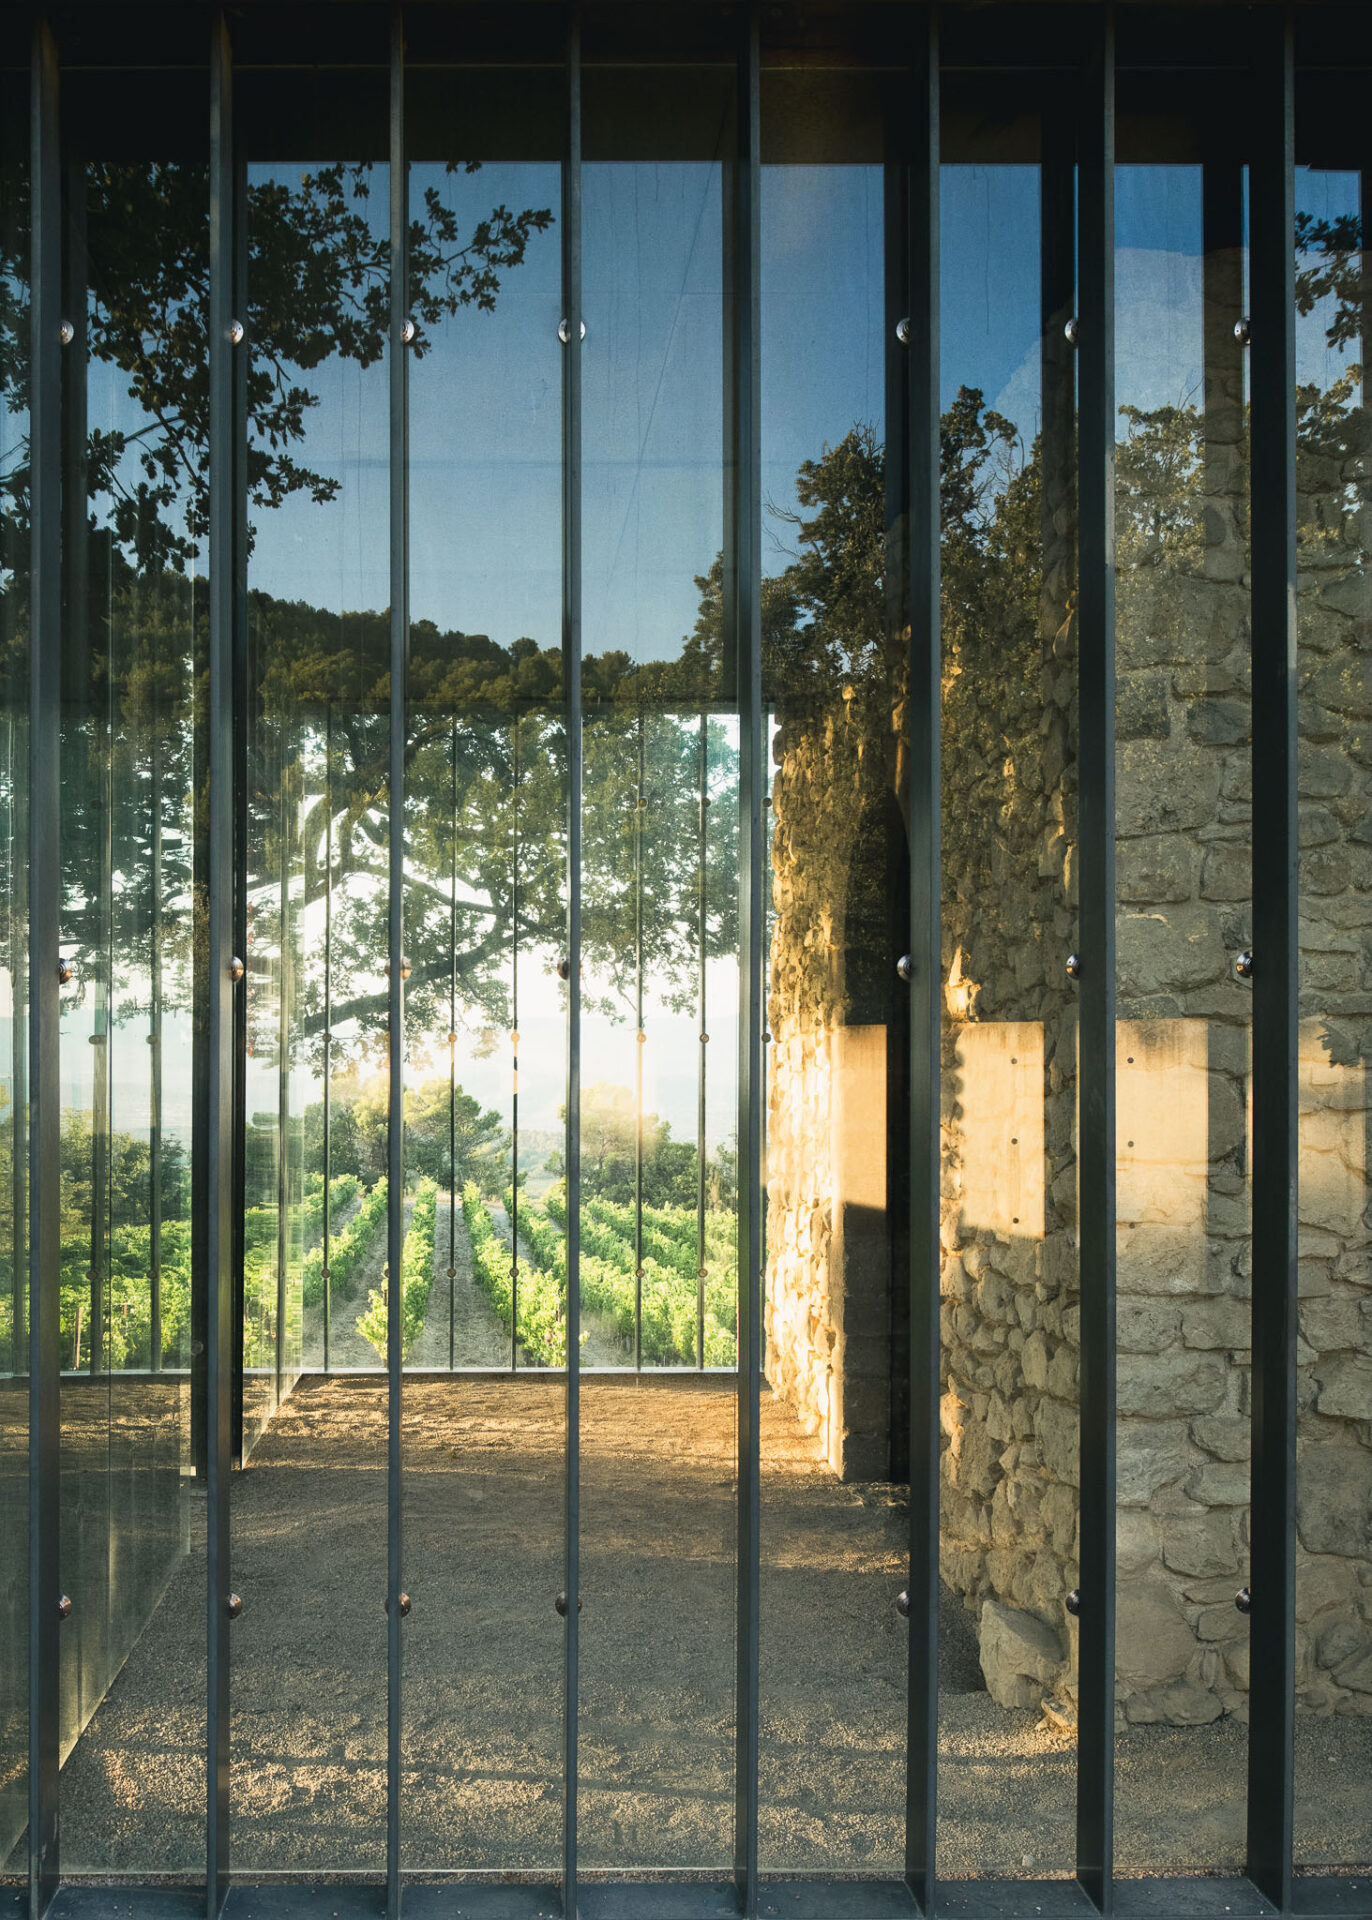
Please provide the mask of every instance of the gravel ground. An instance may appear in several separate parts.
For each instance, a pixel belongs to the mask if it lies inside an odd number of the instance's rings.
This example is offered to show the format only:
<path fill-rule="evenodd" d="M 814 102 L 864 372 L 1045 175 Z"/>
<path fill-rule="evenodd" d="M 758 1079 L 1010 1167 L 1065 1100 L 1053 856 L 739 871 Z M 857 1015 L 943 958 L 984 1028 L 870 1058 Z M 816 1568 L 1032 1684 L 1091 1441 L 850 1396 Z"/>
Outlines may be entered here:
<path fill-rule="evenodd" d="M 555 1870 L 560 1852 L 562 1660 L 563 1388 L 540 1380 L 414 1378 L 404 1395 L 405 1577 L 414 1605 L 404 1633 L 403 1855 L 410 1869 Z M 725 1869 L 731 1857 L 734 1696 L 735 1436 L 733 1395 L 708 1381 L 664 1384 L 583 1381 L 580 1847 L 584 1867 Z M 233 1489 L 233 1583 L 245 1606 L 232 1634 L 232 1857 L 235 1870 L 373 1871 L 383 1866 L 385 1751 L 385 1384 L 376 1376 L 304 1381 L 277 1415 Z M 892 1604 L 902 1580 L 903 1499 L 896 1488 L 839 1484 L 783 1406 L 763 1401 L 761 1856 L 764 1869 L 900 1872 L 904 1789 L 906 1632 Z M 62 1827 L 67 1870 L 196 1871 L 203 1859 L 203 1531 L 63 1772 Z M 1030 1714 L 1000 1711 L 981 1688 L 970 1616 L 945 1595 L 941 1660 L 940 1871 L 951 1876 L 1070 1872 L 1076 1747 Z M 1223 1723 L 1200 1729 L 1133 1728 L 1120 1737 L 1117 1812 L 1121 1868 L 1179 1872 L 1238 1861 L 1247 1729 Z M 1368 1720 L 1302 1720 L 1297 1736 L 1302 1857 L 1372 1859 Z M 473 1354 L 505 1338 L 457 1261 L 461 1339 Z M 422 1335 L 414 1360 L 447 1341 L 446 1216 L 440 1210 L 438 1320 Z"/>

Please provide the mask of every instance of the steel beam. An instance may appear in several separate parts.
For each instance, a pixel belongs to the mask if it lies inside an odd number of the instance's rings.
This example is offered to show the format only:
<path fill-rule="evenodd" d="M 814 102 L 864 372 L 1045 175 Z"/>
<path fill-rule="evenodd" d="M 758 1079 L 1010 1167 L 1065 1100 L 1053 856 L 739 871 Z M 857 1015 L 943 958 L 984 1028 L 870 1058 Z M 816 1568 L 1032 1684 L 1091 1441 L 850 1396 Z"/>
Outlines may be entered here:
<path fill-rule="evenodd" d="M 1081 1307 L 1080 1422 L 1080 1601 L 1076 1851 L 1077 1879 L 1102 1913 L 1111 1908 L 1113 1863 L 1115 1533 L 1115 911 L 1114 252 L 1114 12 L 1107 3 L 1083 27 L 1090 41 L 1081 81 L 1078 145 L 1079 295 L 1078 317 L 1079 631 L 1079 814 L 1078 1233 Z"/>
<path fill-rule="evenodd" d="M 1294 1692 L 1296 1353 L 1298 898 L 1296 742 L 1296 392 L 1294 250 L 1294 73 L 1292 20 L 1286 8 L 1256 21 L 1250 177 L 1251 310 L 1251 589 L 1253 809 L 1252 1362 L 1250 1561 L 1250 1701 L 1246 1870 L 1263 1895 L 1285 1911 L 1292 1894 Z"/>
<path fill-rule="evenodd" d="M 29 1913 L 39 1920 L 56 1890 L 60 1873 L 58 1830 L 60 1498 L 60 1181 L 59 944 L 61 931 L 60 794 L 62 418 L 61 381 L 62 207 L 57 50 L 47 22 L 37 19 L 31 46 L 30 529 L 29 960 L 29 1386 L 30 1400 L 29 1497 Z"/>
<path fill-rule="evenodd" d="M 904 352 L 908 369 L 905 490 L 908 503 L 909 697 L 910 1012 L 910 1236 L 908 1694 L 906 1880 L 924 1913 L 934 1901 L 937 1799 L 940 1278 L 941 1089 L 941 692 L 940 301 L 940 96 L 937 10 L 929 7 L 916 45 L 909 82 L 909 160 L 904 301 L 909 337 L 904 350 L 888 335 L 888 352 Z"/>

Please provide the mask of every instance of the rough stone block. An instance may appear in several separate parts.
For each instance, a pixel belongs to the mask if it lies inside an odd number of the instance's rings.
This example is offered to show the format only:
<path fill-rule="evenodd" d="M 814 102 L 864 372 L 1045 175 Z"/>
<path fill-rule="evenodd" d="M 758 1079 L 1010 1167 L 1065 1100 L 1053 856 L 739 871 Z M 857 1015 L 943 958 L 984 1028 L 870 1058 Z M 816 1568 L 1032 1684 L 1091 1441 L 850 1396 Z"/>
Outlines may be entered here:
<path fill-rule="evenodd" d="M 1181 1314 L 1183 1340 L 1188 1347 L 1200 1349 L 1245 1350 L 1251 1346 L 1251 1309 L 1247 1303 L 1237 1299 L 1218 1296 L 1185 1305 Z"/>
<path fill-rule="evenodd" d="M 992 1698 L 1002 1707 L 1035 1708 L 1062 1665 L 1063 1651 L 1057 1629 L 1030 1612 L 1006 1606 L 990 1598 L 983 1602 L 979 1628 L 979 1653 L 983 1675 Z"/>
<path fill-rule="evenodd" d="M 1208 1507 L 1239 1507 L 1248 1505 L 1250 1490 L 1249 1468 L 1247 1462 L 1206 1461 L 1192 1472 L 1186 1483 L 1186 1491 L 1191 1498 Z"/>
<path fill-rule="evenodd" d="M 1316 1403 L 1319 1413 L 1357 1421 L 1372 1421 L 1372 1354 L 1339 1354 L 1333 1360 L 1322 1360 L 1316 1364 L 1316 1377 L 1319 1383 Z"/>
<path fill-rule="evenodd" d="M 1224 1709 L 1215 1693 L 1183 1680 L 1147 1693 L 1129 1695 L 1123 1703 L 1128 1721 L 1137 1724 L 1202 1725 L 1218 1720 Z"/>
<path fill-rule="evenodd" d="M 1239 1564 L 1233 1517 L 1228 1511 L 1201 1514 L 1170 1516 L 1161 1522 L 1162 1556 L 1165 1564 L 1172 1570 L 1195 1576 L 1211 1576 L 1238 1571 Z"/>
<path fill-rule="evenodd" d="M 1142 1355 L 1120 1354 L 1117 1369 L 1117 1403 L 1120 1414 L 1165 1419 L 1179 1414 L 1208 1413 L 1218 1410 L 1225 1396 L 1225 1362 L 1212 1354 L 1173 1348 L 1167 1352 Z"/>
<path fill-rule="evenodd" d="M 1116 1606 L 1116 1667 L 1123 1694 L 1145 1693 L 1182 1679 L 1197 1643 L 1169 1586 L 1154 1577 L 1121 1583 Z"/>
<path fill-rule="evenodd" d="M 1191 1422 L 1191 1436 L 1206 1452 L 1221 1460 L 1230 1461 L 1247 1461 L 1250 1453 L 1250 1431 L 1248 1421 L 1239 1415 L 1216 1414 L 1199 1417 Z"/>
<path fill-rule="evenodd" d="M 1133 1298 L 1122 1296 L 1117 1305 L 1117 1346 L 1120 1351 L 1144 1353 L 1158 1351 L 1173 1344 L 1181 1325 L 1181 1313 L 1178 1307 L 1165 1300 Z"/>
<path fill-rule="evenodd" d="M 1117 1463 L 1116 1496 L 1120 1508 L 1145 1507 L 1160 1487 L 1180 1480 L 1194 1459 L 1184 1427 L 1179 1424 L 1147 1421 L 1120 1421 L 1117 1431 L 1116 1447 Z"/>
<path fill-rule="evenodd" d="M 1363 1558 L 1372 1554 L 1372 1454 L 1351 1439 L 1346 1442 L 1336 1440 L 1303 1446 L 1298 1453 L 1297 1489 L 1297 1524 L 1301 1543 L 1309 1552 Z"/>

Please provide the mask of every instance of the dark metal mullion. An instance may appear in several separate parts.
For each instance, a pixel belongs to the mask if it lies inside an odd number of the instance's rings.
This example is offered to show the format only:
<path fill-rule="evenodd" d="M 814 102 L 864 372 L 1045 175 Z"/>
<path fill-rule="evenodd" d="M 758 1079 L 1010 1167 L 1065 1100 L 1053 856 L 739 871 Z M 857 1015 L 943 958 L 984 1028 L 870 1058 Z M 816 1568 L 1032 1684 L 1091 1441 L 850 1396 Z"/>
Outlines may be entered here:
<path fill-rule="evenodd" d="M 644 1150 L 644 1049 L 646 1042 L 644 1013 L 643 841 L 645 800 L 645 716 L 641 707 L 637 717 L 635 812 L 635 1210 L 635 1369 L 642 1371 L 643 1194 Z"/>
<path fill-rule="evenodd" d="M 937 9 L 931 5 L 912 63 L 907 121 L 910 142 L 903 290 L 908 315 L 905 501 L 908 509 L 907 581 L 910 641 L 910 1069 L 909 1622 L 906 1879 L 923 1912 L 934 1906 L 937 1798 L 940 1280 L 941 834 L 941 542 L 940 443 L 940 95 Z M 888 352 L 899 351 L 888 333 Z"/>
<path fill-rule="evenodd" d="M 61 481 L 61 182 L 59 148 L 59 76 L 56 46 L 41 16 L 34 26 L 31 73 L 31 242 L 30 479 L 31 543 L 29 822 L 29 1127 L 30 1161 L 29 1318 L 29 1549 L 29 1914 L 39 1920 L 58 1884 L 59 1647 L 60 1081 L 59 1048 L 60 829 Z"/>
<path fill-rule="evenodd" d="M 449 1248 L 447 1275 L 449 1282 L 449 1369 L 455 1366 L 455 1262 L 457 1187 L 456 1168 L 456 1030 L 457 968 L 457 727 L 454 719 L 451 747 L 451 848 L 449 1021 L 450 1087 L 449 1118 Z"/>
<path fill-rule="evenodd" d="M 325 894 L 323 971 L 323 1011 L 324 1015 L 322 1113 L 323 1202 L 322 1225 L 323 1339 L 323 1368 L 326 1375 L 330 1369 L 331 1323 L 331 1277 L 330 1268 L 331 1198 L 332 962 L 332 850 L 333 786 L 333 716 L 331 700 L 326 707 L 324 794 L 325 808 Z"/>
<path fill-rule="evenodd" d="M 563 668 L 566 705 L 567 803 L 567 1052 L 566 1097 L 567 1243 L 565 1501 L 564 1505 L 563 1904 L 564 1920 L 573 1920 L 577 1906 L 579 1639 L 580 1591 L 580 1456 L 581 952 L 581 822 L 583 767 L 581 627 L 582 447 L 582 157 L 581 9 L 572 5 L 566 42 L 567 140 L 563 177 L 563 303 L 564 319 L 563 406 Z"/>
<path fill-rule="evenodd" d="M 406 336 L 408 228 L 408 189 L 405 142 L 405 56 L 403 11 L 397 4 L 391 12 L 389 116 L 389 270 L 390 275 L 389 378 L 390 656 L 388 874 L 388 1214 L 387 1347 L 388 1402 L 387 1501 L 387 1786 L 386 1905 L 388 1920 L 399 1920 L 401 1890 L 402 1610 L 402 1484 L 403 1272 L 404 1207 L 403 1164 L 405 1014 L 404 963 L 405 754 L 407 733 L 408 601 L 408 364 Z"/>
<path fill-rule="evenodd" d="M 1296 488 L 1294 245 L 1294 90 L 1291 16 L 1286 8 L 1256 36 L 1260 68 L 1254 77 L 1250 187 L 1251 315 L 1252 758 L 1262 777 L 1253 779 L 1253 912 L 1252 1401 L 1250 1559 L 1250 1692 L 1247 1872 L 1259 1889 L 1283 1911 L 1291 1900 L 1293 1819 L 1295 1495 L 1298 890 L 1296 774 Z"/>
<path fill-rule="evenodd" d="M 699 1028 L 697 1082 L 697 1368 L 705 1368 L 705 1288 L 707 1264 L 706 1214 L 707 1204 L 706 1132 L 707 1126 L 707 910 L 708 740 L 708 716 L 702 712 L 699 724 L 698 766 L 699 777 L 697 970 Z"/>
<path fill-rule="evenodd" d="M 275 1370 L 275 1405 L 279 1407 L 284 1397 L 285 1349 L 289 1229 L 289 1171 L 288 1164 L 290 1013 L 291 991 L 289 953 L 289 852 L 292 836 L 289 824 L 291 816 L 290 775 L 286 750 L 287 710 L 284 703 L 278 722 L 276 770 L 277 804 L 278 913 L 277 934 L 277 1033 L 276 1296 L 274 1336 Z"/>
<path fill-rule="evenodd" d="M 251 341 L 233 355 L 231 457 L 232 560 L 231 615 L 233 894 L 231 938 L 235 955 L 249 962 L 249 907 L 248 896 L 250 800 L 249 764 L 251 663 L 247 592 L 248 570 L 247 398 L 253 346 Z M 247 1152 L 246 1147 L 247 1069 L 251 975 L 245 975 L 243 987 L 234 1000 L 232 1108 L 233 1112 L 231 1194 L 232 1231 L 231 1300 L 232 1342 L 229 1360 L 231 1462 L 242 1465 L 244 1448 L 245 1297 Z M 232 311 L 246 323 L 249 301 L 247 164 L 235 144 L 231 173 Z"/>
<path fill-rule="evenodd" d="M 760 1604 L 760 1460 L 763 1048 L 765 898 L 764 894 L 766 737 L 762 685 L 761 596 L 760 291 L 760 66 L 758 6 L 748 7 L 738 65 L 736 162 L 732 170 L 734 233 L 732 340 L 732 522 L 725 535 L 732 552 L 733 607 L 728 610 L 736 641 L 739 718 L 739 926 L 742 950 L 739 1015 L 739 1070 L 737 1435 L 738 1439 L 735 1818 L 734 1878 L 742 1914 L 757 1912 Z"/>
<path fill-rule="evenodd" d="M 163 1098 L 162 1025 L 163 980 L 162 897 L 163 838 L 160 730 L 164 711 L 160 695 L 161 675 L 154 678 L 150 779 L 152 896 L 151 900 L 149 1041 L 150 1057 L 149 1107 L 149 1255 L 150 1371 L 162 1370 L 162 1120 Z M 160 650 L 160 636 L 152 644 Z"/>
<path fill-rule="evenodd" d="M 1090 20 L 1093 39 L 1082 75 L 1079 165 L 1079 863 L 1078 1235 L 1081 1282 L 1079 1719 L 1077 1757 L 1076 1869 L 1079 1883 L 1102 1912 L 1112 1905 L 1113 1828 L 1115 1544 L 1115 985 L 1114 336 L 1114 11 L 1108 3 Z"/>
<path fill-rule="evenodd" d="M 208 918 L 204 989 L 207 995 L 206 1209 L 207 1481 L 207 1914 L 214 1920 L 226 1896 L 229 1865 L 230 1705 L 229 1599 L 231 1583 L 229 1493 L 232 1436 L 234 1283 L 235 1047 L 239 1026 L 232 941 L 238 917 L 235 882 L 235 663 L 237 656 L 240 462 L 236 450 L 240 419 L 238 357 L 232 336 L 239 255 L 230 40 L 222 10 L 213 21 L 210 60 L 210 413 L 209 622 L 206 812 Z"/>
<path fill-rule="evenodd" d="M 518 1246 L 519 1194 L 519 974 L 520 750 L 519 718 L 516 713 L 512 725 L 511 885 L 511 1145 L 510 1274 L 511 1295 L 510 1365 L 513 1372 L 518 1366 L 519 1262 Z"/>

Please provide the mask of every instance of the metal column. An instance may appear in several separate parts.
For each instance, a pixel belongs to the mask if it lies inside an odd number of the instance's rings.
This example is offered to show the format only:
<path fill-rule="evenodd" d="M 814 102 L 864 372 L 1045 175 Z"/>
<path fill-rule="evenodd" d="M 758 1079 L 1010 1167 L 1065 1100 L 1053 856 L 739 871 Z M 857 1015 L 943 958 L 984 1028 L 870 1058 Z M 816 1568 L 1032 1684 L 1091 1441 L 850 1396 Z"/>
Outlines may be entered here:
<path fill-rule="evenodd" d="M 1251 452 L 1253 779 L 1252 1351 L 1250 1696 L 1247 1871 L 1260 1890 L 1283 1911 L 1290 1905 L 1293 1822 L 1295 1503 L 1298 895 L 1296 748 L 1296 499 L 1293 29 L 1288 9 L 1253 29 L 1256 48 L 1251 176 Z"/>
<path fill-rule="evenodd" d="M 912 65 L 909 93 L 910 140 L 906 241 L 907 415 L 908 580 L 910 636 L 910 782 L 908 814 L 911 872 L 908 974 L 912 999 L 910 1025 L 910 1121 L 909 1582 L 905 1599 L 909 1623 L 906 1879 L 923 1912 L 934 1903 L 937 1799 L 940 1281 L 941 803 L 941 597 L 939 191 L 940 186 L 938 18 L 931 5 Z"/>
<path fill-rule="evenodd" d="M 206 1191 L 202 1197 L 207 1217 L 207 1467 L 208 1491 L 207 1616 L 207 1914 L 215 1920 L 227 1892 L 228 1864 L 231 1571 L 229 1509 L 234 1342 L 233 1201 L 237 1005 L 243 994 L 243 961 L 231 951 L 236 920 L 234 674 L 238 565 L 237 350 L 232 334 L 239 289 L 231 47 L 223 11 L 214 17 L 211 45 L 210 250 L 210 458 L 207 867 L 207 957 L 203 973 L 208 999 Z"/>
<path fill-rule="evenodd" d="M 61 180 L 59 150 L 59 77 L 56 47 L 46 22 L 39 18 L 33 35 L 31 77 L 31 543 L 29 830 L 29 1141 L 30 1145 L 29 1354 L 30 1430 L 29 1475 L 30 1610 L 29 1641 L 29 1914 L 39 1920 L 59 1880 L 58 1821 L 59 1690 L 60 1202 L 59 952 L 61 885 L 60 855 L 61 463 Z"/>
<path fill-rule="evenodd" d="M 737 1441 L 738 1445 L 735 1828 L 734 1876 L 742 1914 L 754 1915 L 758 1906 L 758 1747 L 760 1490 L 761 1293 L 764 1252 L 761 1214 L 765 933 L 764 862 L 767 845 L 763 814 L 767 746 L 762 684 L 761 601 L 760 55 L 758 7 L 751 5 L 745 18 L 738 65 L 736 162 L 733 169 L 735 257 L 732 344 L 733 445 L 736 463 L 732 525 L 725 533 L 732 551 L 733 605 L 725 614 L 735 633 L 739 722 L 739 926 L 742 958 L 739 1001 Z"/>
<path fill-rule="evenodd" d="M 1102 1912 L 1112 1905 L 1113 1837 L 1115 1534 L 1115 882 L 1114 435 L 1114 5 L 1106 4 L 1090 21 L 1092 40 L 1082 77 L 1079 141 L 1079 448 L 1079 815 L 1078 1232 L 1081 1294 L 1079 1722 L 1077 1756 L 1077 1879 Z"/>
<path fill-rule="evenodd" d="M 401 1851 L 400 1784 L 402 1727 L 402 1512 L 401 1405 L 403 1358 L 403 1104 L 405 1033 L 404 886 L 408 651 L 408 405 L 407 320 L 408 186 L 405 147 L 405 54 L 403 13 L 398 5 L 392 9 L 390 49 L 389 234 L 390 306 L 389 350 L 390 566 L 389 802 L 388 839 L 388 1272 L 387 1293 L 388 1451 L 387 1484 L 388 1538 L 387 1587 L 387 1917 L 399 1920 Z"/>
<path fill-rule="evenodd" d="M 582 324 L 581 143 L 582 120 L 581 13 L 579 3 L 571 9 L 566 46 L 567 140 L 563 174 L 563 666 L 566 721 L 567 789 L 567 948 L 564 963 L 567 986 L 566 1163 L 567 1177 L 566 1430 L 563 1617 L 564 1621 L 563 1859 L 562 1890 L 564 1920 L 573 1920 L 577 1907 L 578 1742 L 580 1574 L 580 1324 L 581 866 L 581 821 L 583 770 L 581 627 Z"/>

